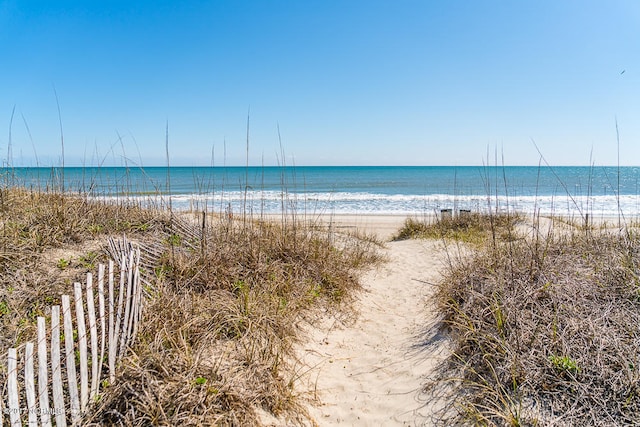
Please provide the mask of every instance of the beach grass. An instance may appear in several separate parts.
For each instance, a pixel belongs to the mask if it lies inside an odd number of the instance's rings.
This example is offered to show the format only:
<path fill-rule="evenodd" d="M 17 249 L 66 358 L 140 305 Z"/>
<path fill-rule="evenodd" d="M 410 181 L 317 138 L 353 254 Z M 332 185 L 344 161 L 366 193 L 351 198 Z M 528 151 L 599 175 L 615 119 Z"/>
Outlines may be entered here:
<path fill-rule="evenodd" d="M 570 227 L 553 227 L 555 222 L 532 218 L 525 238 L 485 240 L 483 245 L 465 245 L 469 250 L 448 256 L 450 263 L 438 288 L 435 299 L 451 344 L 451 354 L 425 388 L 425 392 L 443 401 L 439 421 L 444 425 L 462 424 L 507 426 L 594 425 L 636 425 L 640 423 L 640 234 L 636 228 Z M 437 230 L 440 236 L 457 236 L 457 228 L 450 231 Z M 436 236 L 421 232 L 417 236 Z"/>
<path fill-rule="evenodd" d="M 487 214 L 476 212 L 469 212 L 465 211 L 455 216 L 432 216 L 421 218 L 409 217 L 392 239 L 401 240 L 412 238 L 432 238 L 452 240 L 476 245 L 481 244 L 489 239 L 493 240 L 497 238 L 507 240 L 515 237 L 517 225 L 522 222 L 523 216 L 518 213 L 509 213 Z"/>
<path fill-rule="evenodd" d="M 88 267 L 100 261 L 105 262 L 106 256 L 102 250 L 107 235 L 116 236 L 125 233 L 132 238 L 139 238 L 163 230 L 163 219 L 152 211 L 143 209 L 133 204 L 119 203 L 106 204 L 83 197 L 49 192 L 34 191 L 18 187 L 0 188 L 0 281 L 4 284 L 0 289 L 0 303 L 4 308 L 0 317 L 3 333 L 0 337 L 0 348 L 4 353 L 10 345 L 19 344 L 35 336 L 35 318 L 40 315 L 54 302 L 58 303 L 61 293 L 69 292 L 74 281 L 82 281 Z"/>
<path fill-rule="evenodd" d="M 81 281 L 88 270 L 107 259 L 106 238 L 126 235 L 128 239 L 141 244 L 145 268 L 142 273 L 148 285 L 143 317 L 135 343 L 119 367 L 116 382 L 106 387 L 96 403 L 84 416 L 83 425 L 258 425 L 261 411 L 297 424 L 306 421 L 306 410 L 293 387 L 297 375 L 292 360 L 293 345 L 299 340 L 299 322 L 309 322 L 326 310 L 348 309 L 354 290 L 358 288 L 358 272 L 379 261 L 375 240 L 353 236 L 336 237 L 334 232 L 310 225 L 293 216 L 283 223 L 260 221 L 245 215 L 180 214 L 166 210 L 146 209 L 125 199 L 107 203 L 87 197 L 9 187 L 0 190 L 1 231 L 0 236 L 0 297 L 1 351 L 34 338 L 36 316 L 47 316 L 50 305 L 58 303 L 61 294 L 68 293 L 74 281 Z"/>

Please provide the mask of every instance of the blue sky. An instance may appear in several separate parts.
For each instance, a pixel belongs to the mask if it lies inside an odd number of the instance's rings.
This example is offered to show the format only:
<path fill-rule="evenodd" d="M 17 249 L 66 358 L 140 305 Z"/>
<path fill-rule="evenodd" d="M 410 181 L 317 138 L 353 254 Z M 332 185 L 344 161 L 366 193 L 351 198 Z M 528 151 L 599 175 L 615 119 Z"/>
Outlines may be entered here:
<path fill-rule="evenodd" d="M 22 1 L 0 0 L 0 159 L 21 165 L 60 165 L 61 143 L 56 93 L 61 112 L 66 165 L 141 163 L 146 166 L 165 164 L 165 131 L 168 122 L 170 159 L 173 165 L 244 165 L 246 160 L 247 120 L 249 116 L 249 163 L 270 165 L 282 163 L 302 165 L 482 165 L 497 149 L 506 164 L 535 165 L 540 161 L 533 140 L 552 165 L 589 164 L 591 156 L 596 164 L 617 164 L 616 117 L 620 134 L 620 162 L 627 165 L 640 165 L 640 2 L 635 0 L 441 1 L 378 0 L 266 1 Z"/>

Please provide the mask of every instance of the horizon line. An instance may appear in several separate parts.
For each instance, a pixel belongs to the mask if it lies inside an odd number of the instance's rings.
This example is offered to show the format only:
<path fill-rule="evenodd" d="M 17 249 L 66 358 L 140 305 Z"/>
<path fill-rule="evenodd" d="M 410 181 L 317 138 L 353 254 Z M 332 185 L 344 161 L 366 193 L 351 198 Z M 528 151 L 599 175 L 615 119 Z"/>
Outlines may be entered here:
<path fill-rule="evenodd" d="M 22 169 L 37 169 L 104 168 L 123 168 L 134 169 L 157 168 L 245 168 L 297 168 L 301 167 L 306 168 L 324 168 L 328 167 L 345 168 L 372 168 L 376 167 L 393 168 L 411 168 L 440 167 L 453 168 L 458 167 L 462 168 L 477 167 L 483 168 L 488 167 L 492 168 L 511 167 L 538 167 L 542 168 L 567 167 L 630 167 L 640 167 L 640 164 L 636 165 L 596 164 L 566 164 L 556 165 L 538 164 L 534 165 L 518 164 L 487 165 L 485 164 L 445 165 L 441 164 L 427 165 L 399 165 L 395 164 L 391 165 L 378 164 L 360 165 L 330 165 L 332 164 L 322 165 L 311 164 L 295 165 L 251 165 L 241 164 L 219 165 L 190 165 L 186 164 L 170 165 L 115 165 L 69 165 L 67 164 L 63 166 L 59 165 L 15 166 L 2 166 L 1 170 Z"/>

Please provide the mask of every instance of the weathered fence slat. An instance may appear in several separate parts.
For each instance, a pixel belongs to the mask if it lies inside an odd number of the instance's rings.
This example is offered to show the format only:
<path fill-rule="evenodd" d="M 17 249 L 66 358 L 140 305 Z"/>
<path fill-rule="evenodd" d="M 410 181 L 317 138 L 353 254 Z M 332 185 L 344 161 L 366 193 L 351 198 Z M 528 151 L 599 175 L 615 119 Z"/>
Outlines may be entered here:
<path fill-rule="evenodd" d="M 136 290 L 134 302 L 134 313 L 135 311 L 133 329 L 131 333 L 131 337 L 135 337 L 137 334 L 138 326 L 141 316 L 143 305 L 142 295 L 143 287 L 142 282 L 140 276 L 140 251 L 141 250 L 137 249 L 136 254 L 136 259 L 134 277 L 134 283 L 137 285 Z"/>
<path fill-rule="evenodd" d="M 18 371 L 17 362 L 17 351 L 14 347 L 8 350 L 8 384 L 7 388 L 8 392 L 8 407 L 10 422 L 12 427 L 21 427 L 22 425 L 20 414 L 18 380 L 17 375 Z"/>
<path fill-rule="evenodd" d="M 60 328 L 60 306 L 56 305 L 52 307 L 51 318 L 51 351 L 52 393 L 54 405 L 54 410 L 56 421 L 56 426 L 66 426 L 65 408 L 64 401 L 63 387 L 61 365 Z"/>
<path fill-rule="evenodd" d="M 98 363 L 98 375 L 100 375 L 102 371 L 103 362 L 105 353 L 106 335 L 105 305 L 104 282 L 105 268 L 104 264 L 99 264 L 98 269 L 98 292 L 99 312 L 99 316 L 101 328 L 101 334 L 100 353 Z M 100 386 L 100 382 L 98 378 L 98 387 Z"/>
<path fill-rule="evenodd" d="M 108 358 L 110 378 L 109 381 L 113 384 L 115 380 L 116 340 L 117 342 L 115 317 L 116 308 L 115 304 L 114 285 L 114 264 L 112 260 L 109 263 L 109 337 Z"/>
<path fill-rule="evenodd" d="M 118 354 L 121 358 L 127 343 L 127 336 L 129 332 L 131 307 L 133 290 L 133 270 L 134 252 L 130 250 L 126 267 L 127 278 L 126 279 L 126 297 L 124 300 L 124 313 L 122 330 L 120 336 L 120 341 Z"/>
<path fill-rule="evenodd" d="M 47 360 L 46 333 L 46 322 L 44 317 L 40 316 L 37 319 L 37 331 L 38 353 L 38 395 L 39 401 L 41 425 L 44 427 L 51 427 L 50 415 L 51 413 L 49 404 L 48 387 L 48 373 L 47 369 L 48 365 Z"/>
<path fill-rule="evenodd" d="M 93 288 L 93 277 L 91 273 L 87 273 L 86 282 L 86 289 L 87 311 L 89 323 L 91 355 L 91 383 L 89 395 L 89 399 L 93 401 L 98 393 L 99 373 L 98 369 L 99 365 L 98 358 L 98 338 L 95 308 Z"/>
<path fill-rule="evenodd" d="M 24 367 L 25 389 L 27 405 L 28 423 L 29 426 L 37 426 L 38 420 L 37 421 L 36 404 L 35 382 L 34 373 L 34 346 L 32 342 L 27 342 L 25 346 L 25 360 Z"/>
<path fill-rule="evenodd" d="M 116 321 L 113 340 L 111 344 L 113 348 L 114 357 L 119 357 L 118 349 L 119 350 L 120 333 L 123 321 L 122 317 L 123 315 L 123 307 L 125 296 L 126 269 L 122 267 L 126 267 L 126 254 L 122 253 L 122 257 L 120 274 L 119 291 L 116 315 Z"/>
<path fill-rule="evenodd" d="M 114 378 L 112 378 L 115 374 L 113 365 L 115 361 L 112 364 L 113 355 L 111 349 L 111 343 L 113 342 L 115 327 L 115 306 L 114 299 L 115 301 L 114 292 L 114 262 L 110 259 L 108 266 L 109 270 L 108 271 L 108 345 L 107 349 L 109 374 L 110 376 L 109 381 L 113 382 Z"/>
<path fill-rule="evenodd" d="M 63 295 L 62 299 L 63 321 L 64 325 L 65 357 L 67 374 L 71 416 L 72 418 L 72 423 L 75 424 L 79 421 L 80 407 L 76 372 L 72 317 L 70 303 L 70 297 L 67 295 Z"/>

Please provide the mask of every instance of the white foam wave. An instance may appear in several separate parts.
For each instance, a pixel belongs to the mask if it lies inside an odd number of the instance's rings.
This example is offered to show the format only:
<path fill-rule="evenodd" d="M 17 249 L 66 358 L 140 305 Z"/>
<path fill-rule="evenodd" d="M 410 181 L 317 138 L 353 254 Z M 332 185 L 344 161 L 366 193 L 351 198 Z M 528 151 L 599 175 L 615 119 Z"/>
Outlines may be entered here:
<path fill-rule="evenodd" d="M 565 195 L 551 196 L 512 196 L 454 195 L 444 194 L 418 195 L 382 194 L 341 192 L 325 193 L 289 193 L 273 191 L 233 191 L 221 193 L 172 195 L 171 200 L 172 207 L 179 210 L 245 211 L 269 213 L 279 213 L 283 211 L 313 212 L 343 214 L 418 214 L 446 209 L 468 209 L 473 211 L 508 210 L 520 212 L 576 216 L 588 213 L 594 216 L 614 216 L 621 212 L 627 215 L 637 215 L 640 211 L 640 195 L 625 195 L 618 198 L 614 195 L 570 197 Z M 168 196 L 138 196 L 137 199 L 147 204 L 166 204 Z"/>

